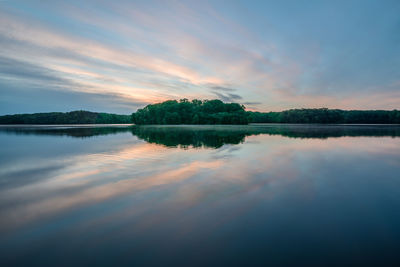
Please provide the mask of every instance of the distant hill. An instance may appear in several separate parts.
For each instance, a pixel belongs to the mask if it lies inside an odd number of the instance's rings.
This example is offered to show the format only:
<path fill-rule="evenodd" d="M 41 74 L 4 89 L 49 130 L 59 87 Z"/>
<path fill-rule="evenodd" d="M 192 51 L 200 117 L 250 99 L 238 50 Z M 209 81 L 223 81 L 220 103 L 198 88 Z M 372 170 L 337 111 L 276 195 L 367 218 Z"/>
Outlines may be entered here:
<path fill-rule="evenodd" d="M 122 115 L 106 113 L 99 113 L 80 110 L 81 111 L 75 111 L 63 113 L 61 112 L 41 113 L 25 114 L 20 114 L 0 116 L 0 124 L 122 124 L 131 123 L 131 116 L 127 115 Z"/>
<path fill-rule="evenodd" d="M 280 112 L 247 112 L 249 122 L 256 123 L 304 123 L 335 124 L 400 124 L 400 110 L 394 110 L 390 111 L 386 110 L 343 110 L 337 109 L 317 108 L 315 109 L 293 109 Z"/>

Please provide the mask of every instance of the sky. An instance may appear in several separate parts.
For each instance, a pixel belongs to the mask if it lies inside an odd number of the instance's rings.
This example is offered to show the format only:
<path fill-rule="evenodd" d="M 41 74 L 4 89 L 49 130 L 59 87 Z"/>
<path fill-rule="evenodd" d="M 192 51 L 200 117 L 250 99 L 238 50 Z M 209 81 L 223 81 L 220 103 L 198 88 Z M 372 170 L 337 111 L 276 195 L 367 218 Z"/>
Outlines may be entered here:
<path fill-rule="evenodd" d="M 84 110 L 129 114 L 146 105 L 172 99 L 216 99 L 244 104 L 248 110 L 263 111 L 279 111 L 292 108 L 315 108 L 322 107 L 348 109 L 400 109 L 400 1 L 379 0 L 345 1 L 146 1 L 78 1 L 0 0 L 0 114 Z"/>

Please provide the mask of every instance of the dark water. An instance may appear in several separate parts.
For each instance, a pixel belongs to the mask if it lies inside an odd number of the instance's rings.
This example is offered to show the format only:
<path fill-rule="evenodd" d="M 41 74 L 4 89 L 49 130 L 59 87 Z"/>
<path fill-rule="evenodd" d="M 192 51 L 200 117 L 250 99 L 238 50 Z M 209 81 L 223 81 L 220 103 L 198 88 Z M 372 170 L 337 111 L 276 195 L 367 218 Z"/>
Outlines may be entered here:
<path fill-rule="evenodd" d="M 0 266 L 75 266 L 79 265 L 142 266 L 152 265 L 165 266 L 227 266 L 286 265 L 290 266 L 367 265 L 383 266 L 400 265 L 400 126 L 371 126 L 266 125 L 244 126 L 82 127 L 0 127 Z"/>

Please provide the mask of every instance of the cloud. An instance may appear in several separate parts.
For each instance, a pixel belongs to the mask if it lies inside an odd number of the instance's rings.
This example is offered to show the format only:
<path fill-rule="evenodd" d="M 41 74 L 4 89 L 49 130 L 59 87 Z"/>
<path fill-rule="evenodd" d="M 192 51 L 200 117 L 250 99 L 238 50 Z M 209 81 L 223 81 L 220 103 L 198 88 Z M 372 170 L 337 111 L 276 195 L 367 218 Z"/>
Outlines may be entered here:
<path fill-rule="evenodd" d="M 148 102 L 117 92 L 96 92 L 91 85 L 84 83 L 80 83 L 64 77 L 69 70 L 63 69 L 64 72 L 56 71 L 36 64 L 7 57 L 0 56 L 0 73 L 4 75 L 0 79 L 0 88 L 1 104 L 0 113 L 4 114 L 11 113 L 43 111 L 69 111 L 73 109 L 90 109 L 94 111 L 105 111 L 110 110 L 129 114 L 139 107 L 146 105 Z"/>
<path fill-rule="evenodd" d="M 231 93 L 237 91 L 237 89 L 224 86 L 210 84 L 211 93 L 215 95 L 219 99 L 225 102 L 234 102 L 243 99 L 242 96 L 238 95 L 239 94 Z"/>
<path fill-rule="evenodd" d="M 56 88 L 49 86 L 45 88 L 32 84 L 27 88 L 23 85 L 8 82 L 0 79 L 0 115 L 22 113 L 47 112 L 60 111 L 64 112 L 74 110 L 86 110 L 100 112 L 111 112 L 123 114 L 129 114 L 144 106 L 149 104 L 125 95 L 114 93 L 94 93 L 78 91 L 71 91 L 67 89 L 60 88 Z"/>
<path fill-rule="evenodd" d="M 247 105 L 260 105 L 263 103 L 261 102 L 243 102 L 240 104 Z"/>
<path fill-rule="evenodd" d="M 45 86 L 47 85 L 76 86 L 75 83 L 67 79 L 61 77 L 56 72 L 44 67 L 26 62 L 7 57 L 1 56 L 0 54 L 0 73 L 9 79 L 24 80 L 31 82 L 39 82 Z"/>
<path fill-rule="evenodd" d="M 243 98 L 239 95 L 230 93 L 224 94 L 216 92 L 213 92 L 219 99 L 225 102 L 233 102 L 239 100 L 240 100 Z"/>
<path fill-rule="evenodd" d="M 210 88 L 217 91 L 232 92 L 237 90 L 232 88 L 227 87 L 217 86 L 213 86 Z"/>
<path fill-rule="evenodd" d="M 1 20 L 7 27 L 0 27 L 0 41 L 5 40 L 4 48 L 14 54 L 25 56 L 31 61 L 39 62 L 51 69 L 65 72 L 72 65 L 75 71 L 66 73 L 70 80 L 84 85 L 84 91 L 107 93 L 111 91 L 133 96 L 149 102 L 154 102 L 184 96 L 190 98 L 207 97 L 207 93 L 202 90 L 204 84 L 212 84 L 213 94 L 224 101 L 235 101 L 243 99 L 242 94 L 234 93 L 237 89 L 220 85 L 233 83 L 247 88 L 249 82 L 254 91 L 247 90 L 246 95 L 257 93 L 257 97 L 264 97 L 267 92 L 283 82 L 280 80 L 291 81 L 286 74 L 281 78 L 281 73 L 289 73 L 296 76 L 296 72 L 286 70 L 294 64 L 276 64 L 262 51 L 249 50 L 233 40 L 216 39 L 210 42 L 196 36 L 195 32 L 200 32 L 206 36 L 213 37 L 213 32 L 206 31 L 191 20 L 185 20 L 185 25 L 194 31 L 187 31 L 175 24 L 180 21 L 166 19 L 165 14 L 158 14 L 159 10 L 133 11 L 135 22 L 130 29 L 121 26 L 121 22 L 132 19 L 131 13 L 111 8 L 109 14 L 119 14 L 118 19 L 109 20 L 110 18 L 95 15 L 88 18 L 78 14 L 75 19 L 94 26 L 100 31 L 106 31 L 118 38 L 126 39 L 130 43 L 140 45 L 133 49 L 122 44 L 110 45 L 108 41 L 101 42 L 57 30 L 52 26 L 31 20 L 28 17 L 21 19 L 6 14 Z M 222 18 L 211 12 L 213 20 L 221 21 Z M 196 16 L 200 21 L 205 18 Z M 147 51 L 147 47 L 152 47 L 151 51 Z M 141 44 L 144 39 L 146 45 Z M 103 81 L 108 81 L 106 85 Z"/>

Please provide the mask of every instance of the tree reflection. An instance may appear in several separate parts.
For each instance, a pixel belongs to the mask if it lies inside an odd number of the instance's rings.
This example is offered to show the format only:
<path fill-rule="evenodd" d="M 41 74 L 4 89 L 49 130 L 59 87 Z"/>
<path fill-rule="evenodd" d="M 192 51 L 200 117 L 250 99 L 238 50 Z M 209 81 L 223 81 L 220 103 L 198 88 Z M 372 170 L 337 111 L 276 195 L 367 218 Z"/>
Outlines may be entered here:
<path fill-rule="evenodd" d="M 400 136 L 400 125 L 319 125 L 285 124 L 255 124 L 253 125 L 191 125 L 163 126 L 158 125 L 146 126 L 56 126 L 44 127 L 40 126 L 28 127 L 0 127 L 0 133 L 23 135 L 41 135 L 64 136 L 79 138 L 85 138 L 102 135 L 106 135 L 124 133 L 131 133 L 138 138 L 147 142 L 162 145 L 169 147 L 194 148 L 218 148 L 226 144 L 239 144 L 244 142 L 247 136 L 263 134 L 270 135 L 278 135 L 291 138 L 315 138 L 322 139 L 347 136 L 396 137 Z"/>
<path fill-rule="evenodd" d="M 22 135 L 41 135 L 62 136 L 66 136 L 78 138 L 86 138 L 95 136 L 106 135 L 121 133 L 126 132 L 130 132 L 131 128 L 128 126 L 112 126 L 108 127 L 90 126 L 34 126 L 8 126 L 6 127 L 0 127 L 0 132 L 11 134 Z"/>
<path fill-rule="evenodd" d="M 229 130 L 219 129 L 216 127 L 181 127 L 143 126 L 132 127 L 132 134 L 145 141 L 170 147 L 178 147 L 187 148 L 191 147 L 198 148 L 204 147 L 211 148 L 218 148 L 226 144 L 236 144 L 243 143 L 247 134 L 245 132 L 238 130 Z"/>

